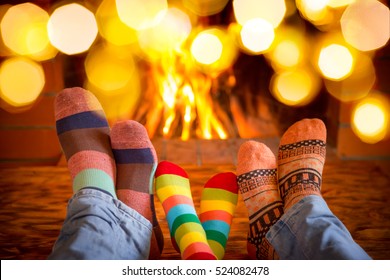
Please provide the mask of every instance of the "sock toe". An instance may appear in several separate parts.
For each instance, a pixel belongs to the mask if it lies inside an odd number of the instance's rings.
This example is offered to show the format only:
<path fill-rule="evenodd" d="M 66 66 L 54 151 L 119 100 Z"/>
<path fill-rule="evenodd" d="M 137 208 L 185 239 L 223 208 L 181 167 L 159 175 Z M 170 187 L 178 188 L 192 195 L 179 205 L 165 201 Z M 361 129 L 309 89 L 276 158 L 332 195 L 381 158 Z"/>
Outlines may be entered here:
<path fill-rule="evenodd" d="M 255 169 L 271 169 L 276 168 L 276 162 L 274 153 L 264 144 L 256 141 L 247 141 L 241 145 L 238 154 L 237 176 L 242 174 L 246 173 Z"/>
<path fill-rule="evenodd" d="M 280 145 L 284 145 L 293 143 L 306 140 L 311 140 L 315 139 L 317 140 L 326 141 L 326 129 L 325 125 L 322 120 L 318 119 L 303 119 L 291 125 L 283 135 L 280 142 Z"/>

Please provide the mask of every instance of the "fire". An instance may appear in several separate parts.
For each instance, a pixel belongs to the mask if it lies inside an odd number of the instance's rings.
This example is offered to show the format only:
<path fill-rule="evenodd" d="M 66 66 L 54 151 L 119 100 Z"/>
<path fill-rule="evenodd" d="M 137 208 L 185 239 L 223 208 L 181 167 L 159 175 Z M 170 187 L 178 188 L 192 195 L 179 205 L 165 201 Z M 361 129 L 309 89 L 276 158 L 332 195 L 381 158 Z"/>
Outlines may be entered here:
<path fill-rule="evenodd" d="M 173 57 L 176 63 L 172 64 L 168 59 L 161 60 L 160 63 L 154 66 L 151 72 L 159 94 L 155 94 L 154 97 L 152 112 L 146 118 L 146 126 L 151 136 L 157 133 L 161 133 L 163 137 L 168 138 L 178 136 L 183 140 L 187 140 L 192 137 L 196 137 L 204 139 L 210 139 L 214 138 L 225 139 L 229 136 L 227 130 L 214 110 L 215 105 L 210 95 L 213 79 L 209 76 L 196 71 L 190 67 L 188 70 L 189 63 L 184 67 L 171 67 L 176 64 L 181 60 L 179 56 Z M 192 74 L 186 73 L 186 70 Z"/>

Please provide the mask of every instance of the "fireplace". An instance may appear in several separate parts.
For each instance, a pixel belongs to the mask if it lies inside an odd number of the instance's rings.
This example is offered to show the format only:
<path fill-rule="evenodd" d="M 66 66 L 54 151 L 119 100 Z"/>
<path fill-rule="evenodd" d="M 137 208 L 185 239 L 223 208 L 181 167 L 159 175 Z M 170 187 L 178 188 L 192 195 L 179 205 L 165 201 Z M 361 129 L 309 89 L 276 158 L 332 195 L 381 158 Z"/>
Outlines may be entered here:
<path fill-rule="evenodd" d="M 263 5 L 261 11 L 269 9 L 265 1 L 209 1 L 215 5 L 207 6 L 201 1 L 168 1 L 167 11 L 158 27 L 136 30 L 119 20 L 114 0 L 85 1 L 85 7 L 97 23 L 96 34 L 87 50 L 72 54 L 51 42 L 51 58 L 43 59 L 33 55 L 21 55 L 8 44 L 6 36 L 7 14 L 19 6 L 17 0 L 1 6 L 2 38 L 0 49 L 3 76 L 12 59 L 31 60 L 40 67 L 45 79 L 37 96 L 32 102 L 14 103 L 3 90 L 0 106 L 1 165 L 56 165 L 62 156 L 56 136 L 52 104 L 56 93 L 65 87 L 81 86 L 93 92 L 102 103 L 110 123 L 123 119 L 134 119 L 145 125 L 152 140 L 162 149 L 167 149 L 169 141 L 178 145 L 187 145 L 189 150 L 199 150 L 203 141 L 219 141 L 217 146 L 225 147 L 245 139 L 277 139 L 292 123 L 303 118 L 321 118 L 328 126 L 328 142 L 341 158 L 388 159 L 390 155 L 389 91 L 390 48 L 388 42 L 389 31 L 383 23 L 378 23 L 381 28 L 377 40 L 386 40 L 379 47 L 367 50 L 369 44 L 351 46 L 355 38 L 349 39 L 350 43 L 345 43 L 348 17 L 359 13 L 359 7 L 347 1 L 342 7 L 331 1 L 316 12 L 309 9 L 307 1 L 275 1 L 274 5 L 282 10 L 283 16 L 270 19 L 268 14 L 262 14 L 262 19 L 241 19 L 251 3 L 249 14 L 257 12 L 257 5 Z M 355 123 L 358 105 L 365 104 L 365 98 L 373 98 L 383 112 L 383 126 L 380 138 L 370 138 L 370 130 L 363 135 Z M 36 1 L 27 9 L 42 10 L 52 17 L 62 4 L 56 1 Z M 325 51 L 347 52 L 346 60 L 334 67 L 332 61 Z M 368 7 L 378 15 L 384 10 L 383 22 L 388 21 L 388 7 L 376 0 L 376 6 Z M 269 29 L 272 34 L 257 41 L 251 39 L 268 34 Z M 350 62 L 353 70 L 343 73 L 344 69 Z M 360 19 L 363 23 L 370 13 L 366 13 Z M 348 20 L 357 26 L 356 17 Z M 380 122 L 375 119 L 369 129 Z M 369 118 L 363 116 L 363 122 L 367 123 Z M 112 28 L 121 32 L 112 34 Z M 240 2 L 248 5 L 240 7 Z M 368 115 L 374 118 L 375 112 Z"/>

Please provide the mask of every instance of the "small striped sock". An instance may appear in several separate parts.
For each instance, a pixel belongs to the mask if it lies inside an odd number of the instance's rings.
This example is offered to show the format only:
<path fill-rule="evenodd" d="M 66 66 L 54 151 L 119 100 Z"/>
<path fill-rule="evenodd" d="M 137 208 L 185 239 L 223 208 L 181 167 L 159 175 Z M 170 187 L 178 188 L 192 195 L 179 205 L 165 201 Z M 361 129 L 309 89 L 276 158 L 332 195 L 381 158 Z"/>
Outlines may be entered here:
<path fill-rule="evenodd" d="M 57 134 L 62 148 L 66 158 L 72 179 L 74 193 L 84 188 L 97 188 L 116 197 L 115 190 L 115 162 L 111 151 L 109 134 L 110 130 L 101 105 L 93 94 L 81 88 L 68 88 L 57 94 L 55 101 L 55 114 Z"/>
<path fill-rule="evenodd" d="M 241 145 L 238 153 L 237 178 L 239 189 L 245 204 L 248 210 L 249 220 L 248 242 L 247 247 L 249 256 L 254 259 L 278 259 L 279 257 L 275 250 L 265 237 L 270 228 L 279 220 L 283 213 L 283 204 L 279 192 L 277 182 L 277 167 L 275 155 L 266 145 L 255 141 L 248 141 Z"/>
<path fill-rule="evenodd" d="M 112 127 L 111 136 L 111 144 L 116 163 L 117 171 L 117 193 L 118 199 L 141 214 L 153 224 L 153 232 L 151 240 L 151 247 L 149 257 L 151 259 L 158 259 L 162 253 L 163 247 L 163 237 L 161 229 L 157 221 L 154 209 L 154 201 L 153 184 L 154 174 L 157 164 L 157 155 L 144 126 L 135 121 L 127 120 L 118 122 Z"/>
<path fill-rule="evenodd" d="M 156 171 L 155 178 L 156 192 L 165 212 L 170 232 L 173 245 L 181 254 L 182 259 L 216 259 L 207 241 L 206 234 L 200 222 L 194 207 L 188 176 L 184 170 L 175 164 L 165 161 L 159 163 Z"/>
<path fill-rule="evenodd" d="M 208 242 L 212 250 L 218 259 L 223 259 L 233 217 L 236 208 L 238 197 L 238 192 L 237 179 L 235 174 L 230 172 L 218 174 L 212 177 L 205 185 L 202 192 L 200 206 L 200 213 L 199 217 L 206 234 Z"/>

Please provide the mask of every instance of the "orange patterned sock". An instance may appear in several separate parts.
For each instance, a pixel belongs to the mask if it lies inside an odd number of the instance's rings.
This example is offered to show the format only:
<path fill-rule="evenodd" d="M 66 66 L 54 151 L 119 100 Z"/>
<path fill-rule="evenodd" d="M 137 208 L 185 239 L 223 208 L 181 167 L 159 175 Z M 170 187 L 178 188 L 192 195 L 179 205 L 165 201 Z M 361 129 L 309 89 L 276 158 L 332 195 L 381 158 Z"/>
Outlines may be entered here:
<path fill-rule="evenodd" d="M 249 256 L 255 259 L 277 259 L 279 258 L 276 252 L 268 241 L 265 236 L 271 226 L 277 222 L 283 213 L 283 205 L 279 193 L 277 182 L 277 178 L 276 159 L 272 151 L 265 145 L 261 143 L 253 141 L 248 141 L 241 145 L 238 154 L 237 177 L 238 185 L 249 215 L 249 227 L 247 248 Z"/>
<path fill-rule="evenodd" d="M 326 128 L 323 122 L 318 119 L 304 119 L 292 125 L 282 136 L 279 148 L 278 161 L 279 188 L 281 196 L 285 206 L 285 211 L 292 207 L 293 205 L 306 196 L 311 195 L 317 195 L 321 196 L 321 191 L 322 173 L 325 160 L 326 150 Z"/>

